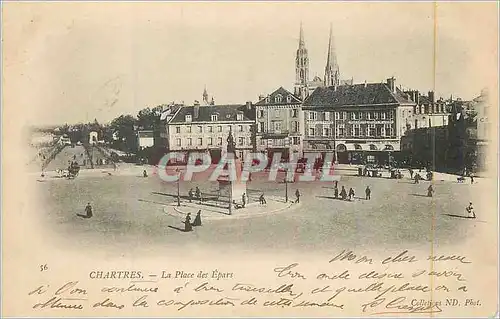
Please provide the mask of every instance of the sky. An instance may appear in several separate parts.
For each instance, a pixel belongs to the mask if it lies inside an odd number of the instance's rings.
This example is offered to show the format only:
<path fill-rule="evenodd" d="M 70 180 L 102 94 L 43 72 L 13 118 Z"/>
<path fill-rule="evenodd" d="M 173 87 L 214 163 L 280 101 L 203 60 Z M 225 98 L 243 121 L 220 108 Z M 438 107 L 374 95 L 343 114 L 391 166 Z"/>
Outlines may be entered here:
<path fill-rule="evenodd" d="M 409 3 L 311 2 L 266 3 L 262 2 L 123 3 L 5 3 L 3 15 L 4 51 L 4 107 L 22 111 L 28 125 L 41 125 L 97 121 L 106 122 L 122 114 L 136 115 L 140 109 L 174 101 L 189 103 L 200 99 L 205 86 L 217 104 L 256 102 L 260 94 L 267 94 L 282 86 L 292 91 L 295 75 L 295 56 L 298 45 L 299 27 L 302 20 L 310 62 L 310 80 L 316 75 L 323 77 L 326 60 L 329 30 L 331 24 L 342 79 L 354 79 L 354 83 L 381 82 L 392 76 L 396 77 L 396 85 L 425 92 L 435 89 L 438 97 L 459 96 L 468 100 L 478 95 L 483 87 L 497 85 L 497 11 L 495 3 L 438 3 L 434 17 L 434 2 Z"/>

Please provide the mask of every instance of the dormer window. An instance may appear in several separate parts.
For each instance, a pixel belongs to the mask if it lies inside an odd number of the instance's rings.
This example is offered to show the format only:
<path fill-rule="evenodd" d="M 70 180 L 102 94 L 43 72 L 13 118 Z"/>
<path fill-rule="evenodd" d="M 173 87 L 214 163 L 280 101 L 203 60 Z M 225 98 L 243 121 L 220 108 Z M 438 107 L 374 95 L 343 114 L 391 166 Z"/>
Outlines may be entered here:
<path fill-rule="evenodd" d="M 185 119 L 186 122 L 191 122 L 192 120 L 192 115 L 190 114 L 186 114 Z"/>
<path fill-rule="evenodd" d="M 287 103 L 291 103 L 292 98 L 291 95 L 288 95 L 287 98 Z"/>
<path fill-rule="evenodd" d="M 282 96 L 281 95 L 277 95 L 275 98 L 275 103 L 281 103 L 282 101 Z"/>
<path fill-rule="evenodd" d="M 218 118 L 217 114 L 212 114 L 211 117 L 211 121 L 217 121 L 218 119 Z"/>
<path fill-rule="evenodd" d="M 243 119 L 243 114 L 239 113 L 238 115 L 237 113 L 237 119 L 238 121 L 242 121 Z"/>
<path fill-rule="evenodd" d="M 270 102 L 270 100 L 269 96 L 265 98 L 265 102 L 266 104 Z"/>

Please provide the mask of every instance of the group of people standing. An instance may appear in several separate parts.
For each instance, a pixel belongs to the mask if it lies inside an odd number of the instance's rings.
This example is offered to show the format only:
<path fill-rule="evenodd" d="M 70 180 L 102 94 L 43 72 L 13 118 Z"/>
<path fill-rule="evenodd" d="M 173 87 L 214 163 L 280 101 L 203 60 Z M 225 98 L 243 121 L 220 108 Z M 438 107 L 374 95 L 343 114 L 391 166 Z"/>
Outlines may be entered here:
<path fill-rule="evenodd" d="M 354 199 L 355 193 L 354 189 L 351 187 L 348 192 L 346 190 L 344 186 L 341 186 L 341 189 L 339 194 L 338 181 L 335 181 L 334 190 L 334 199 L 338 199 L 340 194 L 340 199 L 345 200 L 352 201 L 350 200 Z M 371 199 L 371 190 L 369 186 L 367 186 L 365 190 L 365 199 L 367 200 Z"/>
<path fill-rule="evenodd" d="M 191 214 L 189 213 L 187 213 L 184 223 L 185 227 L 184 231 L 187 232 L 192 231 L 193 229 L 193 227 L 202 226 L 201 215 L 201 210 L 199 210 L 192 224 L 191 221 Z"/>
<path fill-rule="evenodd" d="M 191 188 L 188 193 L 189 201 L 191 203 L 193 199 L 198 199 L 200 202 L 201 204 L 202 199 L 202 195 L 201 191 L 197 185 L 194 192 L 192 188 Z"/>

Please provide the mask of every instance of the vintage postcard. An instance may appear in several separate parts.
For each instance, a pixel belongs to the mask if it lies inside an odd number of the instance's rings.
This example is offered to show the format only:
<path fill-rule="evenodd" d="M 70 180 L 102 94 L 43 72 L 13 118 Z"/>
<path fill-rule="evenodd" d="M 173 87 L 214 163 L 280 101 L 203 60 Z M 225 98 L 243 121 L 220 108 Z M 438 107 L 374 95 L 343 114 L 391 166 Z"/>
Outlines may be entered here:
<path fill-rule="evenodd" d="M 497 2 L 2 2 L 2 317 L 498 317 L 498 140 L 498 11 Z"/>

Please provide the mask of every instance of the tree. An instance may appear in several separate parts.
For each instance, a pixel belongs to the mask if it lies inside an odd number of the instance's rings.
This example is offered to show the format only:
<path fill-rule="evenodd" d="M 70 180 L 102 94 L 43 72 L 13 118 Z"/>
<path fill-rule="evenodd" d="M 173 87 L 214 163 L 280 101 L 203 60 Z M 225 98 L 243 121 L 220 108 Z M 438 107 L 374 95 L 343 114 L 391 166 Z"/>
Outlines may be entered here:
<path fill-rule="evenodd" d="M 112 121 L 110 126 L 113 130 L 113 132 L 118 132 L 118 141 L 117 146 L 126 152 L 135 152 L 137 149 L 137 141 L 134 127 L 136 123 L 136 119 L 130 115 L 122 115 Z"/>

